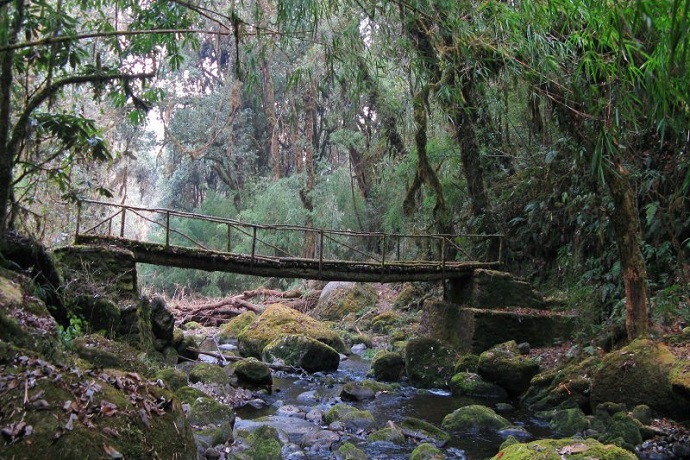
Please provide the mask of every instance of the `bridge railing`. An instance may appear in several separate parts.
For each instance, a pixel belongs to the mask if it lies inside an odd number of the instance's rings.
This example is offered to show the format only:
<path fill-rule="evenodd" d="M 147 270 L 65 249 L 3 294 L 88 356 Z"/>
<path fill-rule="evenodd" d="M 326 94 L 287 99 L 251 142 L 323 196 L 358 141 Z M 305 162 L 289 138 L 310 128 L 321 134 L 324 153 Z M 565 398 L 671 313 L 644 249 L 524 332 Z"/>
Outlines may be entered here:
<path fill-rule="evenodd" d="M 435 234 L 425 235 L 387 233 L 374 233 L 321 229 L 291 225 L 267 225 L 246 223 L 231 219 L 203 215 L 161 208 L 155 209 L 90 200 L 80 200 L 78 204 L 76 235 L 98 235 L 135 241 L 247 255 L 254 260 L 263 257 L 317 260 L 321 262 L 334 260 L 384 265 L 388 263 L 425 264 L 431 263 L 444 265 L 465 261 L 502 262 L 503 240 L 501 235 L 456 234 L 452 235 Z M 483 260 L 477 250 L 482 245 L 498 247 L 498 260 Z M 85 221 L 93 222 L 86 226 Z M 490 253 L 495 251 L 478 251 Z"/>

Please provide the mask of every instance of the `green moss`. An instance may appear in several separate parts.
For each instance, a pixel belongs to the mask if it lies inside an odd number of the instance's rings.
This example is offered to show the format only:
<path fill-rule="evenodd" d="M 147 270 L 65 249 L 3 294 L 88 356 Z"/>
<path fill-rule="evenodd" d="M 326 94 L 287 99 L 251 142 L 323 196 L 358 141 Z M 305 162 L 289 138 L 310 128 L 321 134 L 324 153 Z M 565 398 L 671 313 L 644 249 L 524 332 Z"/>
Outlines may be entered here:
<path fill-rule="evenodd" d="M 201 324 L 195 321 L 189 321 L 183 325 L 184 329 L 189 331 L 201 329 L 204 327 Z"/>
<path fill-rule="evenodd" d="M 196 388 L 187 386 L 182 387 L 177 389 L 175 393 L 182 402 L 190 403 L 194 402 L 198 398 L 210 396 L 200 390 Z"/>
<path fill-rule="evenodd" d="M 224 369 L 217 365 L 209 363 L 197 363 L 192 369 L 189 374 L 189 379 L 190 383 L 196 383 L 198 382 L 205 383 L 228 384 L 230 381 L 229 377 Z"/>
<path fill-rule="evenodd" d="M 442 423 L 444 429 L 456 431 L 475 432 L 485 430 L 498 430 L 510 426 L 510 422 L 506 419 L 496 413 L 489 407 L 478 405 L 468 405 L 460 408 L 445 416 Z"/>
<path fill-rule="evenodd" d="M 541 373 L 532 378 L 530 387 L 521 399 L 523 405 L 534 411 L 539 411 L 557 408 L 572 408 L 576 407 L 585 408 L 590 406 L 589 396 L 591 387 L 591 376 L 597 368 L 600 361 L 598 357 L 589 357 L 581 361 L 571 363 L 562 368 Z"/>
<path fill-rule="evenodd" d="M 338 403 L 329 409 L 324 415 L 324 420 L 326 424 L 329 424 L 339 420 L 346 414 L 353 411 L 358 410 L 347 404 L 342 403 Z"/>
<path fill-rule="evenodd" d="M 402 289 L 392 304 L 392 308 L 398 310 L 404 310 L 420 308 L 422 301 L 426 292 L 419 285 L 411 283 L 405 283 Z"/>
<path fill-rule="evenodd" d="M 456 374 L 460 372 L 472 372 L 476 374 L 479 363 L 479 355 L 473 354 L 464 354 L 457 359 L 454 366 L 454 373 Z"/>
<path fill-rule="evenodd" d="M 552 439 L 534 441 L 526 444 L 522 443 L 513 444 L 502 449 L 492 460 L 560 460 L 566 456 L 570 460 L 636 460 L 637 456 L 616 446 L 603 444 L 593 439 L 584 439 L 565 438 L 556 440 Z"/>
<path fill-rule="evenodd" d="M 177 391 L 178 389 L 187 385 L 188 381 L 187 375 L 183 372 L 174 368 L 166 368 L 158 371 L 155 376 L 156 379 L 161 379 L 166 385 L 169 388 L 173 391 Z"/>
<path fill-rule="evenodd" d="M 416 447 L 413 451 L 410 456 L 410 460 L 443 460 L 446 458 L 444 453 L 439 449 L 433 445 L 428 443 L 422 443 Z"/>
<path fill-rule="evenodd" d="M 401 353 L 397 352 L 384 352 L 378 352 L 374 357 L 371 364 L 371 373 L 377 380 L 388 381 L 399 381 L 404 371 L 404 360 Z"/>
<path fill-rule="evenodd" d="M 367 454 L 349 442 L 344 442 L 338 449 L 339 458 L 343 460 L 368 460 Z"/>
<path fill-rule="evenodd" d="M 456 374 L 452 377 L 449 385 L 451 390 L 454 395 L 476 397 L 503 399 L 507 398 L 507 393 L 503 388 L 483 380 L 478 374 L 467 372 L 461 372 Z"/>
<path fill-rule="evenodd" d="M 397 329 L 404 321 L 404 317 L 397 312 L 393 310 L 386 310 L 379 314 L 374 317 L 371 321 L 371 327 L 375 332 L 384 333 L 388 333 L 393 329 Z"/>
<path fill-rule="evenodd" d="M 407 344 L 405 351 L 405 366 L 408 378 L 411 384 L 420 388 L 445 388 L 452 375 L 454 366 L 455 356 L 454 351 L 447 347 L 437 340 L 426 338 L 410 340 Z"/>
<path fill-rule="evenodd" d="M 507 390 L 509 394 L 516 396 L 528 389 L 530 381 L 539 371 L 539 364 L 533 360 L 520 354 L 515 341 L 510 341 L 498 345 L 480 354 L 477 373 L 487 380 L 495 383 L 501 386 Z"/>
<path fill-rule="evenodd" d="M 424 420 L 412 417 L 408 417 L 401 423 L 402 427 L 419 435 L 421 439 L 432 439 L 444 443 L 448 442 L 451 437 L 447 432 Z"/>
<path fill-rule="evenodd" d="M 234 318 L 222 326 L 219 332 L 216 336 L 220 343 L 226 343 L 231 340 L 237 338 L 244 329 L 256 319 L 256 313 L 249 311 L 247 311 Z"/>
<path fill-rule="evenodd" d="M 230 430 L 234 424 L 235 415 L 231 407 L 221 403 L 210 397 L 200 397 L 193 400 L 190 405 L 190 411 L 188 416 L 189 422 L 195 425 L 203 426 L 212 424 L 218 426 L 229 425 Z"/>
<path fill-rule="evenodd" d="M 346 353 L 347 351 L 343 341 L 337 333 L 329 329 L 322 323 L 291 308 L 278 304 L 272 304 L 261 315 L 241 332 L 238 337 L 238 345 L 240 352 L 243 356 L 261 358 L 264 347 L 278 336 L 288 334 L 302 334 L 324 343 L 328 345 L 340 353 Z"/>
<path fill-rule="evenodd" d="M 240 381 L 247 383 L 259 385 L 272 385 L 272 378 L 270 368 L 264 363 L 254 358 L 247 358 L 237 362 L 234 366 L 234 370 L 236 375 Z"/>
<path fill-rule="evenodd" d="M 309 372 L 316 372 L 323 371 L 328 372 L 337 370 L 340 362 L 340 355 L 335 349 L 322 342 L 302 334 L 286 334 L 278 336 L 264 347 L 262 354 L 263 359 L 268 362 L 272 362 L 279 360 L 287 365 L 300 367 Z"/>
<path fill-rule="evenodd" d="M 246 441 L 253 447 L 247 452 L 252 460 L 274 460 L 280 458 L 281 448 L 281 444 L 279 440 L 278 433 L 275 428 L 264 425 L 251 432 L 246 438 Z"/>
<path fill-rule="evenodd" d="M 610 423 L 607 427 L 605 432 L 597 439 L 603 443 L 613 443 L 629 450 L 634 450 L 635 445 L 642 443 L 642 438 L 640 430 L 641 426 L 640 422 L 629 416 L 623 412 L 619 412 L 614 414 Z M 618 442 L 615 440 L 621 440 Z"/>
<path fill-rule="evenodd" d="M 588 426 L 588 422 L 586 416 L 583 411 L 578 408 L 574 408 L 572 409 L 567 409 L 556 412 L 550 422 L 551 429 L 563 436 L 571 436 L 584 431 Z"/>
<path fill-rule="evenodd" d="M 155 374 L 155 370 L 151 362 L 144 362 L 139 358 L 140 354 L 139 350 L 125 343 L 108 339 L 98 334 L 90 334 L 85 336 L 77 337 L 74 341 L 74 345 L 75 351 L 79 357 L 89 362 L 95 367 L 114 368 L 121 369 L 139 373 L 146 376 L 151 377 Z"/>
<path fill-rule="evenodd" d="M 335 288 L 331 293 L 324 298 L 319 300 L 317 307 L 311 313 L 313 316 L 325 321 L 339 321 L 349 315 L 360 316 L 375 306 L 377 301 L 377 296 L 375 290 L 368 284 L 355 283 L 353 284 L 347 284 L 342 287 Z"/>
<path fill-rule="evenodd" d="M 372 442 L 381 441 L 390 442 L 395 444 L 402 445 L 405 443 L 405 436 L 401 430 L 397 428 L 387 427 L 376 431 L 372 433 L 367 437 L 367 441 L 371 443 Z"/>

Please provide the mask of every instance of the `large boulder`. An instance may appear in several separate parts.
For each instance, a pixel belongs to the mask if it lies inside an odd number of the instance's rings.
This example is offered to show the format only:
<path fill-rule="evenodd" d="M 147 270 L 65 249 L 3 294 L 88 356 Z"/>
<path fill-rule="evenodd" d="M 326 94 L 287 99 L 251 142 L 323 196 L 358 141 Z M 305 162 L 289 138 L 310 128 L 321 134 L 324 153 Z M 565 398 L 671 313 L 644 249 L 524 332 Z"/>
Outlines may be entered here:
<path fill-rule="evenodd" d="M 238 347 L 242 356 L 260 359 L 265 347 L 279 336 L 287 334 L 302 334 L 324 343 L 340 353 L 348 353 L 343 341 L 337 333 L 329 329 L 325 324 L 286 306 L 279 304 L 272 304 L 238 335 Z"/>
<path fill-rule="evenodd" d="M 442 422 L 442 426 L 445 430 L 468 432 L 476 432 L 490 430 L 499 430 L 507 427 L 511 425 L 509 421 L 488 407 L 480 405 L 469 405 L 460 408 L 445 416 Z"/>
<path fill-rule="evenodd" d="M 404 371 L 404 360 L 402 354 L 398 352 L 391 352 L 383 351 L 376 354 L 372 360 L 370 372 L 376 380 L 394 382 L 400 380 L 401 377 Z"/>
<path fill-rule="evenodd" d="M 521 355 L 518 350 L 517 344 L 514 340 L 498 345 L 480 354 L 479 363 L 477 373 L 486 380 L 497 384 L 505 389 L 510 395 L 517 396 L 524 392 L 529 386 L 531 379 L 539 372 L 540 368 L 538 363 L 528 357 Z"/>
<path fill-rule="evenodd" d="M 614 445 L 605 445 L 594 439 L 565 438 L 561 439 L 549 439 L 533 441 L 528 443 L 514 443 L 502 448 L 491 460 L 518 460 L 539 458 L 541 460 L 561 460 L 565 458 L 572 460 L 587 460 L 591 459 L 608 460 L 637 460 L 637 456 L 631 452 Z M 538 451 L 538 457 L 535 456 Z"/>
<path fill-rule="evenodd" d="M 674 391 L 672 382 L 675 375 L 676 360 L 666 345 L 646 339 L 637 339 L 622 349 L 606 354 L 592 379 L 591 402 L 593 407 L 601 403 L 608 402 L 624 403 L 629 409 L 641 404 L 646 404 L 661 414 L 681 421 L 690 418 L 690 402 Z"/>
<path fill-rule="evenodd" d="M 405 350 L 405 366 L 408 379 L 411 385 L 421 388 L 446 388 L 454 370 L 455 352 L 444 344 L 436 340 L 428 338 L 419 338 L 408 341 Z"/>
<path fill-rule="evenodd" d="M 377 299 L 376 291 L 368 284 L 344 282 L 330 282 L 323 288 L 316 307 L 312 310 L 311 315 L 321 320 L 330 321 L 338 321 L 350 314 L 362 313 L 376 305 Z"/>
<path fill-rule="evenodd" d="M 572 363 L 562 368 L 546 371 L 537 375 L 531 380 L 529 389 L 520 397 L 522 405 L 533 411 L 542 411 L 554 409 L 579 408 L 586 412 L 590 411 L 591 377 L 600 361 L 598 357 L 592 356 L 577 362 Z"/>
<path fill-rule="evenodd" d="M 478 374 L 467 372 L 461 372 L 456 374 L 451 378 L 450 385 L 451 392 L 457 396 L 462 396 L 484 398 L 505 399 L 508 395 L 505 389 L 495 384 L 483 380 Z"/>
<path fill-rule="evenodd" d="M 174 316 L 168 307 L 164 299 L 159 296 L 155 296 L 151 301 L 150 305 L 151 311 L 151 324 L 154 337 L 160 341 L 164 346 L 172 342 L 175 320 Z"/>
<path fill-rule="evenodd" d="M 234 372 L 238 379 L 238 381 L 254 385 L 272 385 L 272 377 L 270 369 L 266 364 L 252 357 L 237 362 L 234 367 Z"/>
<path fill-rule="evenodd" d="M 262 353 L 263 360 L 270 363 L 279 362 L 286 365 L 299 367 L 308 372 L 315 372 L 324 371 L 328 372 L 337 370 L 339 365 L 340 357 L 339 353 L 327 344 L 301 334 L 285 334 L 277 337 L 265 346 Z"/>

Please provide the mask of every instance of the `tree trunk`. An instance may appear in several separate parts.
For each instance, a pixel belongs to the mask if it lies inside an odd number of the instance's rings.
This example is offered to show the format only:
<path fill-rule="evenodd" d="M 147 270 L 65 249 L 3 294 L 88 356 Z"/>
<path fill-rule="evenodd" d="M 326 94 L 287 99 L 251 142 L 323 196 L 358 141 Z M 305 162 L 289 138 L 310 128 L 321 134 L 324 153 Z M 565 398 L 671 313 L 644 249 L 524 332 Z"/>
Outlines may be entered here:
<path fill-rule="evenodd" d="M 608 187 L 614 202 L 614 208 L 611 215 L 611 219 L 618 249 L 625 288 L 626 304 L 626 326 L 628 340 L 648 336 L 648 320 L 646 282 L 647 278 L 644 258 L 641 251 L 641 232 L 639 224 L 639 216 L 635 200 L 635 194 L 624 167 L 620 164 L 617 171 L 606 167 L 604 173 Z"/>
<path fill-rule="evenodd" d="M 315 183 L 314 162 L 314 129 L 316 120 L 315 99 L 315 82 L 309 82 L 305 103 L 305 138 L 306 136 L 304 155 L 306 178 L 305 188 L 300 191 L 300 196 L 307 213 L 305 225 L 309 229 L 313 228 L 313 209 L 314 209 L 311 192 L 313 192 Z M 313 231 L 307 231 L 305 237 L 305 257 L 313 259 L 316 255 L 316 239 Z"/>
<path fill-rule="evenodd" d="M 272 169 L 272 177 L 274 181 L 282 177 L 282 171 L 279 144 L 279 133 L 277 120 L 276 105 L 274 89 L 267 58 L 261 60 L 261 72 L 264 82 L 263 96 L 264 107 L 267 123 L 266 130 L 270 140 L 269 145 L 269 153 Z"/>
<path fill-rule="evenodd" d="M 0 53 L 0 241 L 4 240 L 5 233 L 9 226 L 9 203 L 11 195 L 13 167 L 16 153 L 10 148 L 11 116 L 11 99 L 13 79 L 13 64 L 14 50 L 7 50 Z M 0 23 L 7 24 L 12 24 L 12 28 L 7 34 L 7 41 L 0 46 L 14 45 L 23 20 L 24 6 L 24 0 L 15 0 L 15 2 L 7 2 L 0 6 Z M 12 3 L 16 5 L 15 17 L 11 17 L 10 10 Z"/>

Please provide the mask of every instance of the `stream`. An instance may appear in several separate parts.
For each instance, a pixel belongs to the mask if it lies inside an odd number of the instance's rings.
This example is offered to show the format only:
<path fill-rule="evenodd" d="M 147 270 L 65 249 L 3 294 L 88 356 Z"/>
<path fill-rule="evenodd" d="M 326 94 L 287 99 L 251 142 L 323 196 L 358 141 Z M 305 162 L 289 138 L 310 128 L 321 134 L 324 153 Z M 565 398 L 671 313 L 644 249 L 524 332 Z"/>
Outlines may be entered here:
<path fill-rule="evenodd" d="M 403 385 L 399 390 L 389 393 L 379 393 L 374 400 L 347 403 L 359 409 L 371 411 L 379 428 L 386 426 L 388 420 L 398 424 L 408 417 L 419 418 L 440 427 L 444 417 L 455 409 L 471 404 L 482 404 L 493 408 L 514 425 L 525 430 L 505 430 L 501 433 L 451 433 L 451 439 L 443 448 L 447 459 L 475 460 L 488 458 L 496 454 L 500 445 L 510 433 L 524 440 L 534 437 L 547 437 L 550 433 L 547 422 L 542 421 L 518 407 L 517 401 L 482 400 L 455 396 L 446 391 L 436 390 L 421 390 Z M 267 405 L 258 409 L 248 405 L 237 409 L 236 428 L 257 425 L 256 419 L 267 416 L 279 423 L 287 419 L 280 416 L 280 408 L 297 407 L 306 412 L 317 407 L 324 412 L 340 400 L 339 395 L 343 385 L 349 381 L 360 381 L 365 379 L 371 362 L 353 353 L 346 359 L 341 360 L 338 371 L 330 374 L 296 375 L 279 372 L 274 372 L 272 391 L 269 395 L 264 392 L 258 395 Z M 402 446 L 387 442 L 367 442 L 365 433 L 360 436 L 344 434 L 340 441 L 349 441 L 364 451 L 370 459 L 407 460 L 415 446 L 411 444 Z M 307 449 L 298 456 L 282 458 L 334 459 L 333 452 Z M 304 424 L 304 420 L 288 419 L 287 424 L 292 425 Z M 499 411 L 495 405 L 500 402 L 504 403 L 503 410 Z M 299 443 L 299 439 L 289 439 L 294 443 Z"/>

